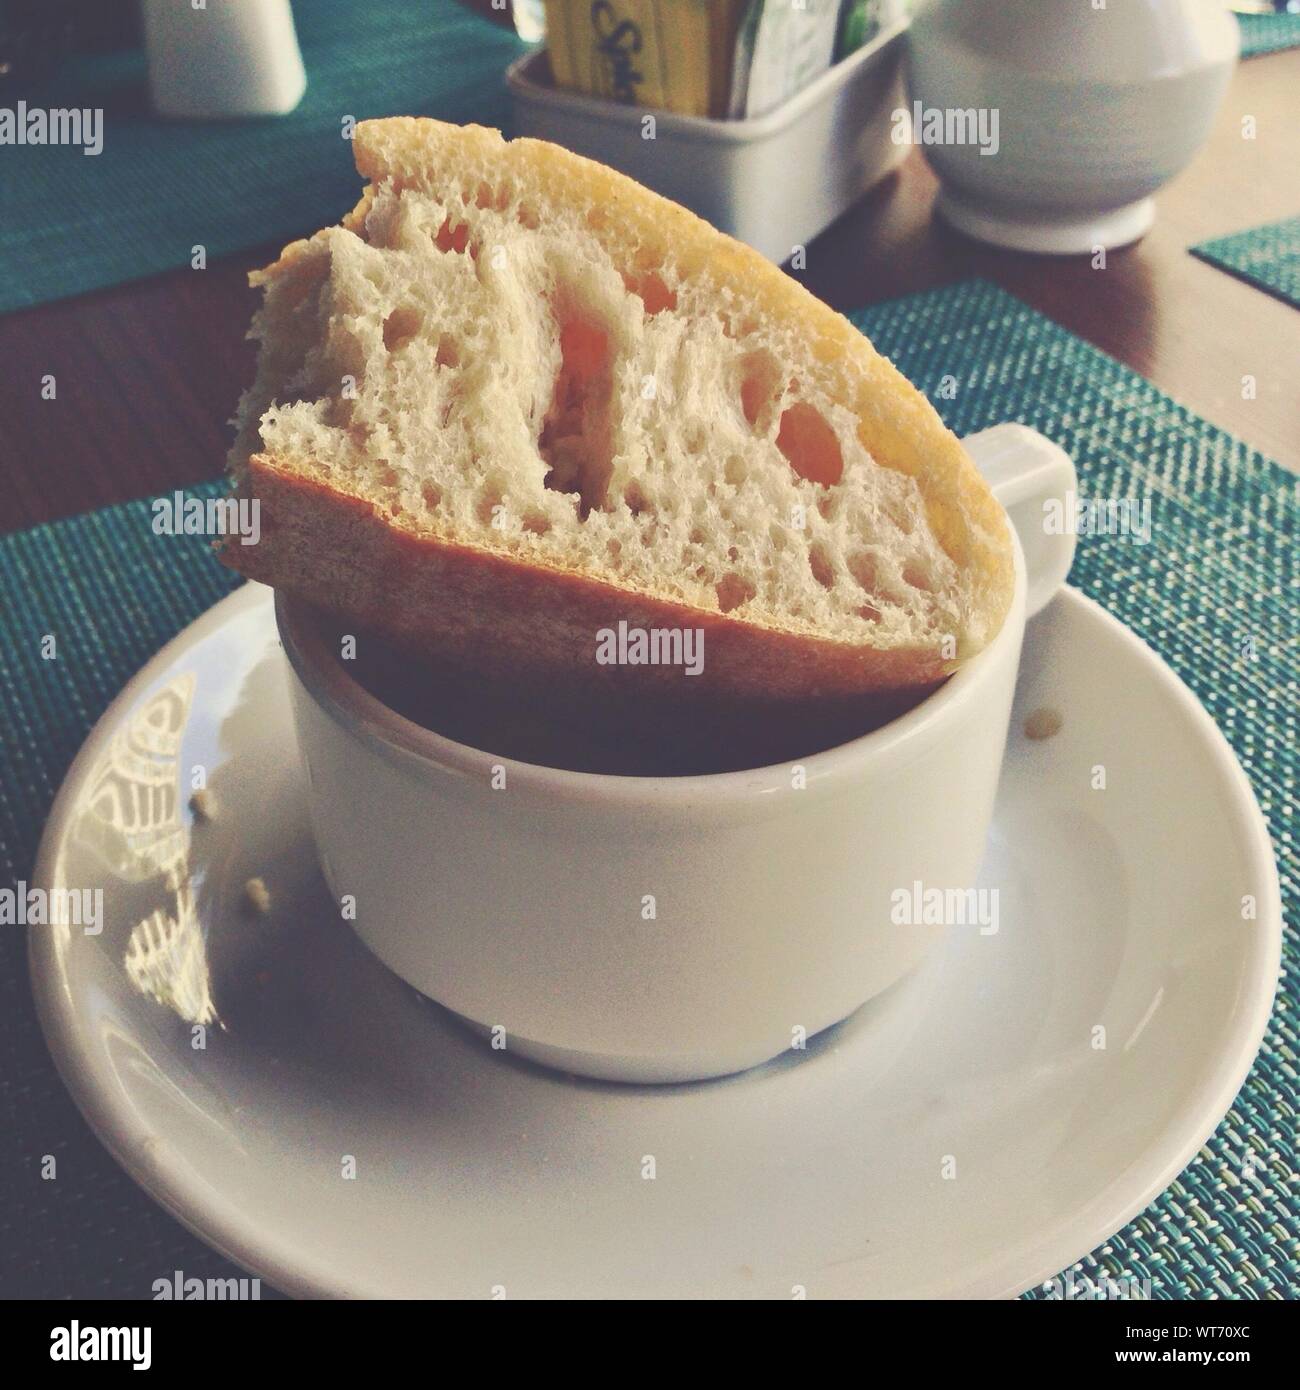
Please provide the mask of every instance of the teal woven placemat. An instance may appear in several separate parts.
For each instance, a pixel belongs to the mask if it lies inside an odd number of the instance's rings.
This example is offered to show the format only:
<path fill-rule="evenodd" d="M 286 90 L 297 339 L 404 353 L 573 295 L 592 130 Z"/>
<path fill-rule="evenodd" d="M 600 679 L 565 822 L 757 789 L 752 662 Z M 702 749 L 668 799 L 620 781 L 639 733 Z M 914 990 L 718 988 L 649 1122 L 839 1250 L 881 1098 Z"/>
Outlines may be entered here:
<path fill-rule="evenodd" d="M 1240 14 L 1238 17 L 1242 33 L 1242 45 L 1241 52 L 1243 58 L 1278 51 L 1300 45 L 1300 14 L 1270 14 L 1258 15 Z"/>
<path fill-rule="evenodd" d="M 1296 481 L 1258 453 L 1187 411 L 1136 375 L 988 283 L 974 281 L 871 308 L 853 317 L 935 402 L 959 434 L 1018 419 L 1057 439 L 1075 458 L 1084 495 L 1151 498 L 1153 521 L 1151 543 L 1133 547 L 1121 537 L 1082 537 L 1072 580 L 1158 650 L 1206 704 L 1240 757 L 1272 827 L 1290 924 L 1300 908 L 1300 864 L 1294 839 L 1297 754 Z M 0 539 L 0 738 L 0 882 L 30 876 L 39 830 L 60 779 L 89 727 L 118 689 L 159 645 L 232 586 L 200 538 L 160 540 L 151 533 L 148 504 L 141 501 Z M 1263 1051 L 1226 1120 L 1198 1158 L 1142 1216 L 1082 1263 L 1084 1274 L 1150 1280 L 1153 1297 L 1292 1297 L 1300 1294 L 1295 1001 L 1300 984 L 1294 928 L 1288 932 L 1281 994 Z M 216 1258 L 191 1241 L 92 1145 L 56 1184 L 29 1182 L 20 1194 L 41 1243 L 39 1268 L 55 1297 L 82 1286 L 100 1240 L 113 1251 L 106 1289 L 140 1269 L 206 1273 Z M 30 1158 L 33 1131 L 47 1153 L 76 1144 L 80 1130 L 40 1043 L 27 986 L 18 932 L 0 933 L 0 1129 Z M 32 1236 L 11 1228 L 0 1243 L 0 1264 L 22 1269 L 32 1292 Z M 59 660 L 41 661 L 38 642 L 44 633 L 59 633 Z M 1247 1149 L 1260 1160 L 1254 1180 L 1240 1177 Z M 1255 637 L 1256 661 L 1240 656 L 1245 632 Z M 0 1184 L 12 1183 L 18 1159 L 0 1165 Z"/>
<path fill-rule="evenodd" d="M 1193 254 L 1300 308 L 1300 215 L 1207 241 L 1191 248 Z"/>
<path fill-rule="evenodd" d="M 33 305 L 189 264 L 194 245 L 205 246 L 208 260 L 265 242 L 282 242 L 336 221 L 356 201 L 358 185 L 349 142 L 342 137 L 342 118 L 419 113 L 498 126 L 509 123 L 504 69 L 524 48 L 514 35 L 448 0 L 298 0 L 295 15 L 309 85 L 300 107 L 285 117 L 238 121 L 175 122 L 156 119 L 147 106 L 143 52 L 126 52 L 80 59 L 65 66 L 44 86 L 17 94 L 32 108 L 103 107 L 103 149 L 93 157 L 72 146 L 5 146 L 0 164 L 0 204 L 21 198 L 22 217 L 0 217 L 0 311 Z"/>

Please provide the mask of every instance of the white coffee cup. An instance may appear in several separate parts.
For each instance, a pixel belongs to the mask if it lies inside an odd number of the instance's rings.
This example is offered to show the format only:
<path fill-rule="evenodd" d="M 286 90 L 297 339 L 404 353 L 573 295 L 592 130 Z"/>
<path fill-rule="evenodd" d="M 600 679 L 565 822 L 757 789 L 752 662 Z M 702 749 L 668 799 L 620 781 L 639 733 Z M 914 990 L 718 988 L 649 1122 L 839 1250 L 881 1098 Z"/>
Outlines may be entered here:
<path fill-rule="evenodd" d="M 1003 425 L 964 441 L 1024 537 L 1012 610 L 996 639 L 929 698 L 888 725 L 798 763 L 694 777 L 626 777 L 560 770 L 494 757 L 406 720 L 356 683 L 338 657 L 335 637 L 305 604 L 277 596 L 277 621 L 291 668 L 291 695 L 321 865 L 335 897 L 355 905 L 355 927 L 371 950 L 399 976 L 515 1053 L 566 1071 L 627 1082 L 685 1081 L 735 1072 L 771 1058 L 850 1014 L 913 969 L 945 931 L 944 926 L 897 923 L 899 896 L 915 886 L 969 889 L 982 860 L 1001 765 L 1026 615 L 1046 603 L 1069 569 L 1074 536 L 1047 533 L 1042 503 L 1075 490 L 1074 468 L 1062 450 L 1024 426 Z"/>

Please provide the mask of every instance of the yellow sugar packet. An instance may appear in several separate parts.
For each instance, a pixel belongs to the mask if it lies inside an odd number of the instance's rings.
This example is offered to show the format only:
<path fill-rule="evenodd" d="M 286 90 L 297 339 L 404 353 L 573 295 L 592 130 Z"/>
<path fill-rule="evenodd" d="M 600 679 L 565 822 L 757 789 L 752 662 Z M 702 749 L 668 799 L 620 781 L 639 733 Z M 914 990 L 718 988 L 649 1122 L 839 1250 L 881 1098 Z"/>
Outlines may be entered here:
<path fill-rule="evenodd" d="M 749 0 L 546 0 L 547 42 L 555 85 L 630 105 L 688 115 L 721 117 L 726 114 L 736 33 Z"/>

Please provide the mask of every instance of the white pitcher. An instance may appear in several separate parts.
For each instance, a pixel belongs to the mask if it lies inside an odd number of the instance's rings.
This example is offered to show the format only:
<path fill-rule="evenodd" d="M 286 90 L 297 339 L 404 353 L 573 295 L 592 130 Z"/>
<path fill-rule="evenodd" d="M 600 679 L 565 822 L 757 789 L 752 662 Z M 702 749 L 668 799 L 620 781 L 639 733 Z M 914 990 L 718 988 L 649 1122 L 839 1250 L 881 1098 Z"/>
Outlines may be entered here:
<path fill-rule="evenodd" d="M 975 238 L 1016 249 L 1068 254 L 1127 244 L 1143 235 L 1155 218 L 1151 194 L 1185 166 L 1207 137 L 1239 53 L 1238 23 L 1219 0 L 932 0 L 920 7 L 911 27 L 909 62 L 914 133 L 942 182 L 938 210 L 949 222 Z"/>

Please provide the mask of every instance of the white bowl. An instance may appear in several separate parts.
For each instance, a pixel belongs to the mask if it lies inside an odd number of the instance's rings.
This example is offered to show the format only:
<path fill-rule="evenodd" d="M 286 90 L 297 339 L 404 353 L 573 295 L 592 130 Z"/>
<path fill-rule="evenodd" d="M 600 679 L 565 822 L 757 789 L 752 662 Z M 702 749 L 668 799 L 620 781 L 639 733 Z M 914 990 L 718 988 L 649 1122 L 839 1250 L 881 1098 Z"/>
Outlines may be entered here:
<path fill-rule="evenodd" d="M 724 231 L 780 263 L 841 215 L 906 156 L 907 147 L 891 140 L 892 113 L 903 105 L 902 48 L 906 19 L 896 22 L 771 113 L 748 120 L 718 120 L 644 109 L 554 88 L 545 52 L 529 54 L 512 65 L 507 74 L 519 133 L 553 142 L 617 169 L 690 209 Z M 646 138 L 648 116 L 654 116 L 653 138 Z"/>

